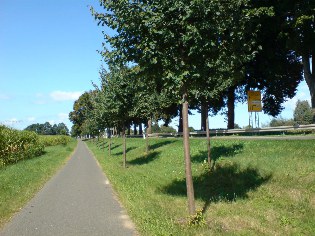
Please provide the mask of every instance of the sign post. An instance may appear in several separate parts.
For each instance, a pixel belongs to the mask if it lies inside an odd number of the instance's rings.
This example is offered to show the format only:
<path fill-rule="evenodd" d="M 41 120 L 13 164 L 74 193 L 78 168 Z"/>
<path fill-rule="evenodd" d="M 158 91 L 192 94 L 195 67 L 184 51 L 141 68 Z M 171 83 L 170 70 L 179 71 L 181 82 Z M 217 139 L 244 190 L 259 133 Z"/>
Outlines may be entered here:
<path fill-rule="evenodd" d="M 255 123 L 259 129 L 259 115 L 256 113 L 262 111 L 261 96 L 261 92 L 259 91 L 249 90 L 247 94 L 248 96 L 248 112 L 250 112 L 249 117 L 249 127 L 250 127 L 254 128 L 254 124 L 252 124 L 252 127 L 250 123 L 252 116 L 252 112 L 255 112 Z M 257 115 L 258 117 L 258 124 L 257 121 Z"/>

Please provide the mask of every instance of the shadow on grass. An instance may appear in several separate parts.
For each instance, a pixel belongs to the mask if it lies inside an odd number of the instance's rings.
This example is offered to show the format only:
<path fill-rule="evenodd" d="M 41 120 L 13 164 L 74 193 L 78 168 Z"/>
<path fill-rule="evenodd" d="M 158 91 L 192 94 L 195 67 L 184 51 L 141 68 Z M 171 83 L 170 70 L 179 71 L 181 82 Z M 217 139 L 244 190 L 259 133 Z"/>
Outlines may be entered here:
<path fill-rule="evenodd" d="M 126 149 L 126 153 L 127 153 L 132 150 L 136 149 L 138 147 L 129 147 L 127 148 Z M 123 151 L 117 153 L 111 154 L 115 156 L 123 155 Z M 111 150 L 112 150 L 117 147 L 121 145 L 116 145 L 116 146 L 111 148 Z"/>
<path fill-rule="evenodd" d="M 164 141 L 160 141 L 154 144 L 150 145 L 150 148 L 151 150 L 156 149 L 163 146 L 176 142 L 173 140 L 166 140 Z"/>
<path fill-rule="evenodd" d="M 113 150 L 121 146 L 121 145 L 118 144 L 114 145 L 114 143 L 111 143 L 111 150 Z"/>
<path fill-rule="evenodd" d="M 238 154 L 243 150 L 244 146 L 243 144 L 235 144 L 231 146 L 217 146 L 211 147 L 211 170 L 213 170 L 215 166 L 217 160 L 218 160 L 222 157 L 233 157 L 237 154 Z M 207 159 L 208 154 L 207 151 L 201 151 L 200 153 L 196 155 L 191 158 L 192 162 L 202 162 Z"/>
<path fill-rule="evenodd" d="M 211 203 L 214 202 L 224 201 L 229 202 L 235 201 L 238 199 L 243 199 L 248 197 L 247 193 L 250 191 L 257 189 L 257 188 L 270 180 L 271 175 L 265 176 L 260 175 L 257 169 L 252 168 L 240 169 L 237 164 L 232 164 L 225 166 L 217 166 L 215 170 L 209 173 L 205 173 L 193 179 L 195 194 L 195 199 L 202 199 L 205 203 L 203 210 L 205 212 Z M 187 195 L 186 188 L 186 183 L 185 179 L 181 180 L 175 180 L 170 184 L 161 189 L 163 193 L 172 195 L 185 196 Z"/>
<path fill-rule="evenodd" d="M 108 146 L 108 142 L 102 141 L 104 142 L 99 142 L 96 144 L 98 148 L 103 149 L 107 148 Z"/>
<path fill-rule="evenodd" d="M 147 164 L 153 161 L 158 158 L 158 157 L 160 153 L 161 152 L 152 151 L 154 152 L 151 152 L 147 155 L 142 156 L 133 160 L 128 162 L 129 164 L 134 165 L 142 165 Z"/>

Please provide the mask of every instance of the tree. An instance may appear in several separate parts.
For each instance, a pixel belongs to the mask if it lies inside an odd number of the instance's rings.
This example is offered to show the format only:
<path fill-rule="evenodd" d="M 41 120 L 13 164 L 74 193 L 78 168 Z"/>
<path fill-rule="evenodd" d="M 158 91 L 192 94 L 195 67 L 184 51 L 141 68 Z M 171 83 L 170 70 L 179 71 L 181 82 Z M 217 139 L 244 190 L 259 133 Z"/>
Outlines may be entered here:
<path fill-rule="evenodd" d="M 295 108 L 293 118 L 294 116 L 294 121 L 301 125 L 311 124 L 313 120 L 313 116 L 312 109 L 307 100 L 301 101 L 302 100 L 298 100 Z"/>
<path fill-rule="evenodd" d="M 132 117 L 131 113 L 134 107 L 134 103 L 135 87 L 130 74 L 130 69 L 124 66 L 119 66 L 111 65 L 109 72 L 104 71 L 101 75 L 101 87 L 98 91 L 98 98 L 97 98 L 100 102 L 97 110 L 100 112 L 100 117 L 104 117 L 106 121 L 107 128 L 110 128 L 110 125 L 118 127 L 122 131 L 123 141 L 123 166 L 126 167 L 126 136 L 125 132 L 127 127 L 132 123 Z"/>
<path fill-rule="evenodd" d="M 314 72 L 315 66 L 314 58 L 315 52 L 314 41 L 315 43 L 315 4 L 314 0 L 301 0 L 291 1 L 287 0 L 283 3 L 279 3 L 279 9 L 281 6 L 284 10 L 283 19 L 284 33 L 288 35 L 288 43 L 290 48 L 295 51 L 301 56 L 303 65 L 304 76 L 310 92 L 311 98 L 311 103 L 313 115 L 313 122 L 315 122 L 315 76 Z"/>
<path fill-rule="evenodd" d="M 117 65 L 132 63 L 136 63 L 145 74 L 154 74 L 155 84 L 161 84 L 163 89 L 172 95 L 173 101 L 182 106 L 184 155 L 189 214 L 195 214 L 195 209 L 190 154 L 188 120 L 188 105 L 201 91 L 206 92 L 205 83 L 212 84 L 210 92 L 212 96 L 232 85 L 235 78 L 225 76 L 224 72 L 228 70 L 236 72 L 241 65 L 252 58 L 255 43 L 256 25 L 252 24 L 253 20 L 261 14 L 265 14 L 265 9 L 253 10 L 248 7 L 248 1 L 202 1 L 198 0 L 190 1 L 186 0 L 158 1 L 100 1 L 105 10 L 105 14 L 91 11 L 100 24 L 106 25 L 118 32 L 113 36 L 105 35 L 106 42 L 110 44 L 111 50 L 105 49 L 102 54 L 107 62 Z"/>
<path fill-rule="evenodd" d="M 93 109 L 93 106 L 91 98 L 93 91 L 89 91 L 84 93 L 74 102 L 73 109 L 74 110 L 69 113 L 69 119 L 73 124 L 74 127 L 72 129 L 72 135 L 75 136 L 81 136 L 84 132 L 83 131 L 84 126 L 83 126 L 89 115 Z"/>
<path fill-rule="evenodd" d="M 259 6 L 269 7 L 273 9 L 273 14 L 261 19 L 261 26 L 258 33 L 257 42 L 261 48 L 250 62 L 245 65 L 246 72 L 245 80 L 239 83 L 235 91 L 232 90 L 226 95 L 229 106 L 228 111 L 230 114 L 228 117 L 228 128 L 232 128 L 234 121 L 233 113 L 235 101 L 243 102 L 246 101 L 247 91 L 251 89 L 259 89 L 262 93 L 263 109 L 264 113 L 274 116 L 279 115 L 284 108 L 282 104 L 287 100 L 295 96 L 298 84 L 303 80 L 301 60 L 297 52 L 288 46 L 288 42 L 292 36 L 287 33 L 288 15 L 293 2 L 283 1 L 256 1 L 255 4 Z"/>
<path fill-rule="evenodd" d="M 24 130 L 36 132 L 38 134 L 42 134 L 42 124 L 36 123 L 37 124 L 32 124 L 26 127 Z"/>
<path fill-rule="evenodd" d="M 157 121 L 164 120 L 166 124 L 177 114 L 177 105 L 173 102 L 172 94 L 170 94 L 164 90 L 162 85 L 156 83 L 158 80 L 153 79 L 154 75 L 144 73 L 138 65 L 132 68 L 130 75 L 132 77 L 132 81 L 134 85 L 134 101 L 133 110 L 131 111 L 132 121 L 147 123 L 146 138 L 146 153 L 150 152 L 149 151 L 149 143 L 148 134 L 152 134 L 152 120 Z"/>
<path fill-rule="evenodd" d="M 59 123 L 56 128 L 56 134 L 61 135 L 69 135 L 69 130 L 67 126 L 63 123 Z"/>
<path fill-rule="evenodd" d="M 53 126 L 48 122 L 43 123 L 45 124 L 38 124 L 40 123 L 30 125 L 23 130 L 33 131 L 37 133 L 37 134 L 46 135 L 69 135 L 69 131 L 67 127 L 64 123 L 54 124 Z"/>

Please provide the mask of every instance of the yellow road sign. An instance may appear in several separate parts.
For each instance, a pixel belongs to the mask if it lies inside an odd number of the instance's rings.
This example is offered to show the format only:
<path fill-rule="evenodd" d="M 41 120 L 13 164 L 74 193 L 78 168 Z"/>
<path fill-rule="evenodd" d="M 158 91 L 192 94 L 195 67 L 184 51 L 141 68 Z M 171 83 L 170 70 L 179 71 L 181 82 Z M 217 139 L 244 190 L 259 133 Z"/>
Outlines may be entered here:
<path fill-rule="evenodd" d="M 259 91 L 255 91 L 251 90 L 249 91 L 248 92 L 248 112 L 260 112 L 262 111 L 261 96 L 261 92 Z"/>
<path fill-rule="evenodd" d="M 249 90 L 248 93 L 248 101 L 261 101 L 261 93 L 262 92 L 258 91 Z"/>

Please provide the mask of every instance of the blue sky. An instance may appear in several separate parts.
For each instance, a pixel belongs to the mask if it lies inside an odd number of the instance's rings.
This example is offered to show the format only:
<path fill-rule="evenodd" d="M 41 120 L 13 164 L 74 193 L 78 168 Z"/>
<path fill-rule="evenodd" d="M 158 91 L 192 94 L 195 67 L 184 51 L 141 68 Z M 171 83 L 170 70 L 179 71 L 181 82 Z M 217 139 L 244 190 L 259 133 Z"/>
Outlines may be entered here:
<path fill-rule="evenodd" d="M 72 110 L 73 102 L 85 91 L 93 89 L 91 81 L 98 83 L 98 73 L 103 61 L 97 51 L 102 49 L 103 36 L 101 31 L 105 28 L 98 27 L 89 10 L 89 4 L 97 8 L 99 4 L 97 0 L 12 0 L 0 0 L 0 7 L 0 123 L 19 129 L 23 129 L 32 123 L 43 123 L 47 121 L 53 124 L 63 122 L 70 128 L 71 124 L 68 118 L 68 114 Z M 280 115 L 285 118 L 291 118 L 297 99 L 310 100 L 308 89 L 304 81 L 299 87 L 297 97 L 285 103 L 286 110 Z M 248 125 L 248 118 L 247 105 L 237 104 L 236 109 L 236 123 L 242 126 Z M 210 118 L 210 128 L 225 128 L 226 124 L 222 115 Z M 197 129 L 201 128 L 199 114 L 190 117 L 190 125 Z M 261 123 L 268 123 L 272 118 L 261 113 L 260 118 Z M 175 119 L 173 125 L 177 124 Z"/>

